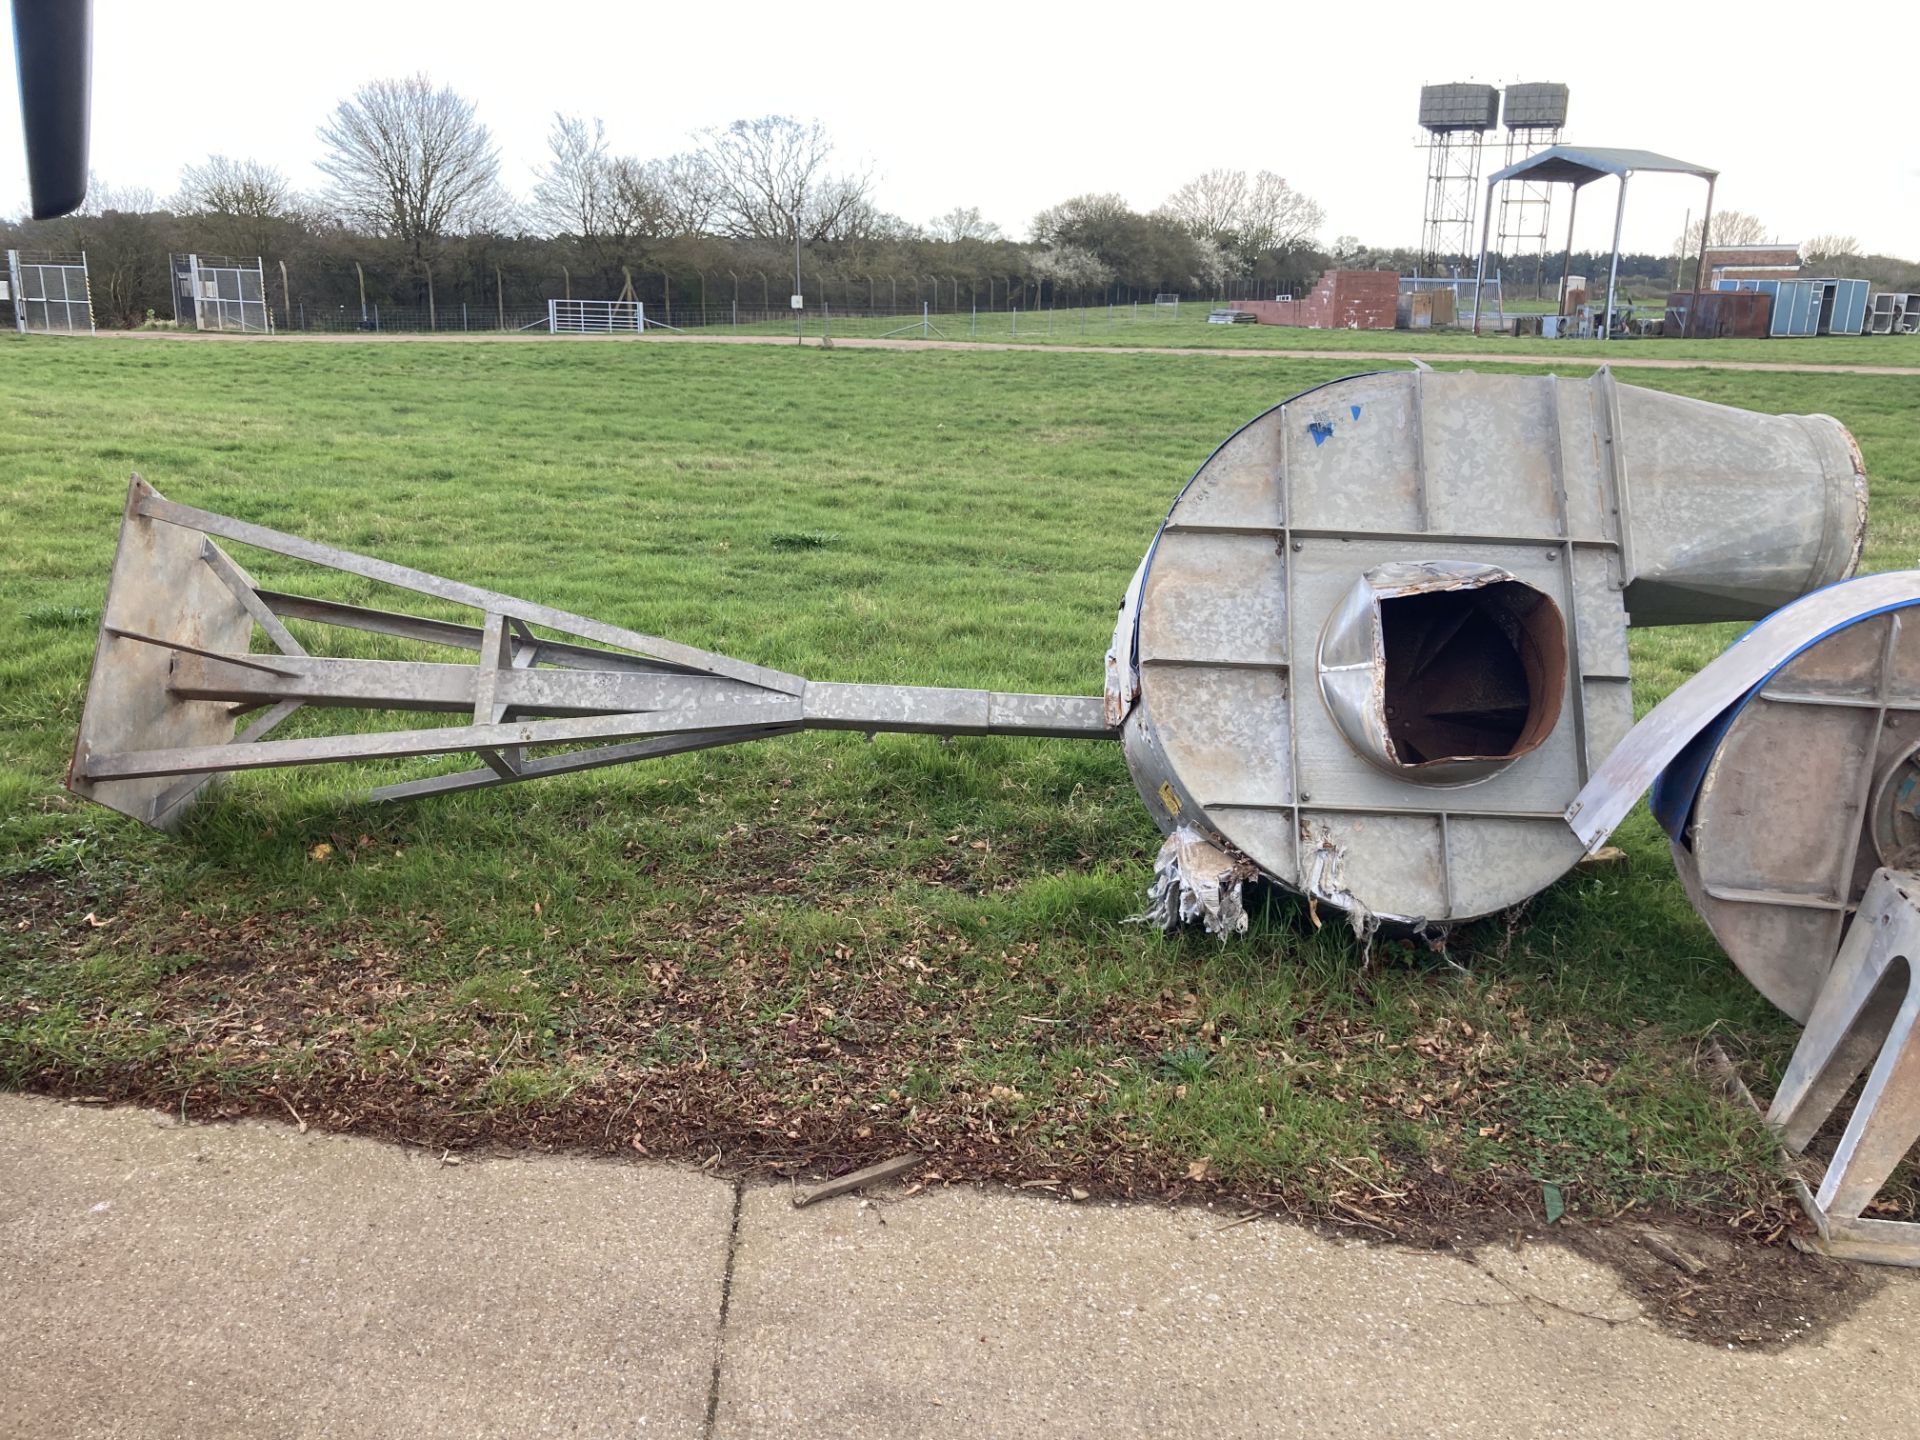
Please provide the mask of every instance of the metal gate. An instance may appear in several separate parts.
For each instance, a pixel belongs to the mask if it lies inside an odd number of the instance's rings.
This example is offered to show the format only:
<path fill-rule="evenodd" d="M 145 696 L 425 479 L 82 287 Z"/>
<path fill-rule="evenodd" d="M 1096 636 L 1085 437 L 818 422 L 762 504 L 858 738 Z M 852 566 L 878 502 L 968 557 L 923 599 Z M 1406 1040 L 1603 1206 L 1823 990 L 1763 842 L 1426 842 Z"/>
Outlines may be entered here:
<path fill-rule="evenodd" d="M 273 324 L 266 299 L 262 261 L 257 257 L 250 263 L 238 259 L 189 253 L 172 255 L 175 319 L 180 325 L 192 324 L 197 330 L 260 333 L 270 333 Z"/>
<path fill-rule="evenodd" d="M 22 333 L 94 333 L 94 327 L 86 254 L 60 255 L 9 250 L 7 254 L 9 291 L 13 304 L 16 329 Z"/>
<path fill-rule="evenodd" d="M 643 331 L 646 324 L 643 305 L 633 301 L 550 299 L 548 303 L 548 325 L 550 333 L 618 333 Z"/>

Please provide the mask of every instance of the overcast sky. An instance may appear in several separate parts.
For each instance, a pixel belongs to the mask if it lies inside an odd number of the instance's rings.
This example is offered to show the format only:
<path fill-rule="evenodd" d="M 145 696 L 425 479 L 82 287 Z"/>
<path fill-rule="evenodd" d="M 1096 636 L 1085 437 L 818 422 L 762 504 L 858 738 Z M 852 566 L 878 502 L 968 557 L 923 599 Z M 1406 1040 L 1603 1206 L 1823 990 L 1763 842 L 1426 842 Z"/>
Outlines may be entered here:
<path fill-rule="evenodd" d="M 955 205 L 975 205 L 1017 238 L 1037 210 L 1077 192 L 1116 191 L 1144 210 L 1201 169 L 1223 166 L 1276 170 L 1326 208 L 1325 240 L 1350 232 L 1373 244 L 1417 243 L 1424 172 L 1414 120 L 1422 83 L 1560 81 L 1571 86 L 1569 142 L 1653 149 L 1722 171 L 1716 205 L 1757 213 L 1783 241 L 1831 232 L 1855 235 L 1867 249 L 1920 257 L 1920 125 L 1913 120 L 1913 2 L 1789 7 L 1619 3 L 1602 6 L 1294 6 L 1206 1 L 1175 6 L 984 4 L 956 7 L 857 3 L 681 5 L 333 0 L 303 5 L 95 0 L 93 168 L 108 184 L 171 192 L 182 164 L 217 152 L 275 163 L 300 187 L 318 189 L 316 128 L 334 105 L 365 79 L 423 71 L 475 99 L 500 148 L 508 188 L 527 192 L 555 109 L 604 119 L 614 148 L 645 158 L 685 148 L 694 129 L 770 112 L 824 120 L 848 165 L 872 169 L 879 205 L 919 224 Z M 1626 218 L 1626 248 L 1665 251 L 1705 194 L 1699 181 L 1651 175 L 1635 179 Z M 0 108 L 0 208 L 23 212 L 27 189 L 15 103 Z M 1614 209 L 1610 180 L 1585 191 L 1576 241 L 1604 249 Z"/>

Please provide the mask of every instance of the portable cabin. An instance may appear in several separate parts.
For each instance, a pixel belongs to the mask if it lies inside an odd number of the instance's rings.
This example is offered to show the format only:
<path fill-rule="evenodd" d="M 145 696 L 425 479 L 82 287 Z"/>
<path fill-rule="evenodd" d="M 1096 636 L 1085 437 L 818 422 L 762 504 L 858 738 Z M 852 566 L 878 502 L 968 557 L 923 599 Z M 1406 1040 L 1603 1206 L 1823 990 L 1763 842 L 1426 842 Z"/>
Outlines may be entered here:
<path fill-rule="evenodd" d="M 1716 287 L 1721 291 L 1755 290 L 1773 295 L 1771 336 L 1858 335 L 1865 329 L 1869 284 L 1866 280 L 1831 278 L 1785 280 L 1779 279 L 1721 279 Z"/>

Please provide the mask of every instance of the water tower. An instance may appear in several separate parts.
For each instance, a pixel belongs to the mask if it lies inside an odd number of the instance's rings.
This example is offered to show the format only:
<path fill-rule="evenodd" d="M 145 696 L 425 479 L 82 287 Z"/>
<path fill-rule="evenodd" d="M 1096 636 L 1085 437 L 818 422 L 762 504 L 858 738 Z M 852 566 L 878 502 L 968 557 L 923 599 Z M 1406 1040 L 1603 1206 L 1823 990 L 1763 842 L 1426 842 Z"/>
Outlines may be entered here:
<path fill-rule="evenodd" d="M 1567 115 L 1569 91 L 1567 85 L 1554 83 L 1509 84 L 1504 93 L 1503 121 L 1505 132 L 1503 169 L 1559 143 Z M 1551 184 L 1522 178 L 1501 186 L 1496 252 L 1516 266 L 1521 256 L 1533 257 L 1532 275 L 1536 296 L 1542 294 L 1551 205 Z"/>
<path fill-rule="evenodd" d="M 1440 275 L 1454 267 L 1470 267 L 1477 252 L 1475 231 L 1482 147 L 1486 133 L 1498 127 L 1501 95 L 1494 86 L 1474 83 L 1422 86 L 1418 122 L 1427 133 L 1428 170 L 1421 248 L 1424 268 Z"/>

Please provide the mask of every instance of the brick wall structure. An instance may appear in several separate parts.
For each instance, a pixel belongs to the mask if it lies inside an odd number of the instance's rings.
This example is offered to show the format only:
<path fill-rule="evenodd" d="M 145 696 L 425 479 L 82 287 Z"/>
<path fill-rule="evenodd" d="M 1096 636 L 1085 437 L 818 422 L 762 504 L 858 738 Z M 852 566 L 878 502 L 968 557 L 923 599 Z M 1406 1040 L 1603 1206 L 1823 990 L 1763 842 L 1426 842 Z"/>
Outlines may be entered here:
<path fill-rule="evenodd" d="M 1394 330 L 1398 295 L 1398 276 L 1392 271 L 1327 269 L 1308 296 L 1288 301 L 1233 301 L 1232 309 L 1256 315 L 1258 323 L 1324 329 Z"/>
<path fill-rule="evenodd" d="M 1800 271 L 1801 261 L 1797 245 L 1716 246 L 1706 247 L 1702 290 L 1712 290 L 1724 271 L 1729 278 L 1794 278 Z M 1693 265 L 1683 265 L 1683 274 L 1677 278 L 1691 288 Z"/>

